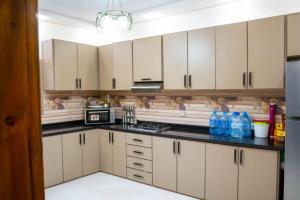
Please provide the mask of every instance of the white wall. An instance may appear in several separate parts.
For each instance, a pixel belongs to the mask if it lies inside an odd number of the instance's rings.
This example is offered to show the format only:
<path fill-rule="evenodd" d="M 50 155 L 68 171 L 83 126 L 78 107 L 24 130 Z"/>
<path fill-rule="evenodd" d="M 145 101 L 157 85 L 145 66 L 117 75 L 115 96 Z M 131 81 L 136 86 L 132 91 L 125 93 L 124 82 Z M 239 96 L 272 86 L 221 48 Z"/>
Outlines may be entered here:
<path fill-rule="evenodd" d="M 134 23 L 132 30 L 128 33 L 112 32 L 114 33 L 97 33 L 94 27 L 90 24 L 70 19 L 66 20 L 66 17 L 61 17 L 62 21 L 56 20 L 50 20 L 44 17 L 39 19 L 39 40 L 42 41 L 53 38 L 95 45 L 101 45 L 119 41 L 128 40 L 167 33 L 183 31 L 200 28 L 226 24 L 262 18 L 298 12 L 300 12 L 300 0 L 237 0 L 237 1 L 219 6 L 173 16 L 167 17 L 161 19 L 135 24 Z"/>

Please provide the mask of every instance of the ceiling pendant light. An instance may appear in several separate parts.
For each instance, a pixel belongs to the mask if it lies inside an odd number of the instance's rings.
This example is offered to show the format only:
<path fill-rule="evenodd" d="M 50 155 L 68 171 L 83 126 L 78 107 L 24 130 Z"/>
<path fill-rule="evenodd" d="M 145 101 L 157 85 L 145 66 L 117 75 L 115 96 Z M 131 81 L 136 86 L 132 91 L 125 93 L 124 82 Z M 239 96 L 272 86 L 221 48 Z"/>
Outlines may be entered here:
<path fill-rule="evenodd" d="M 113 0 L 111 2 L 111 9 L 109 9 L 109 6 L 110 0 L 108 0 L 106 6 L 106 10 L 98 13 L 97 16 L 96 21 L 96 25 L 97 29 L 99 32 L 105 30 L 117 30 L 130 31 L 132 26 L 132 17 L 131 13 L 124 11 L 123 10 L 121 2 L 119 0 L 120 10 L 114 9 L 114 4 Z"/>

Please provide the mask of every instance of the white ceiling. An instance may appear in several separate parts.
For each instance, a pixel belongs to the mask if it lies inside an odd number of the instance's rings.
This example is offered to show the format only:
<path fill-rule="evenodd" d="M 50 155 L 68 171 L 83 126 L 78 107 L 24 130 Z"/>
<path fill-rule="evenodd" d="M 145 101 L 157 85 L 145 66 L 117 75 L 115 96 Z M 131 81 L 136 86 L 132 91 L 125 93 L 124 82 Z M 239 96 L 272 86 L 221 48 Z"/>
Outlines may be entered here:
<path fill-rule="evenodd" d="M 226 3 L 237 1 L 242 1 L 240 0 L 121 0 L 122 5 L 124 10 L 132 13 L 134 22 L 135 23 L 152 20 L 178 14 L 192 11 L 216 6 Z M 39 8 L 40 12 L 49 13 L 60 15 L 88 22 L 93 23 L 95 22 L 96 14 L 100 11 L 105 10 L 107 2 L 107 0 L 39 0 Z M 114 7 L 119 9 L 119 4 L 118 0 L 114 0 Z"/>

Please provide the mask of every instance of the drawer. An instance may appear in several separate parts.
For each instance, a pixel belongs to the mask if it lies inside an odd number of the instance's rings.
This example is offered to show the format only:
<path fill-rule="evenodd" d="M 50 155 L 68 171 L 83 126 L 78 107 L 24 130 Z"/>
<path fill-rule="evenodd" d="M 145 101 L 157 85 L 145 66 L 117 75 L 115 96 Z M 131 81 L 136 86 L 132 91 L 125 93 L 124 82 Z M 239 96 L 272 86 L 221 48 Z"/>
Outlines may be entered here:
<path fill-rule="evenodd" d="M 134 157 L 139 158 L 150 160 L 152 160 L 152 150 L 153 149 L 144 147 L 129 145 L 127 145 L 127 155 L 130 156 Z"/>
<path fill-rule="evenodd" d="M 127 144 L 135 145 L 140 146 L 148 147 L 152 147 L 152 136 L 142 135 L 138 134 L 134 134 L 128 133 L 127 136 Z"/>
<path fill-rule="evenodd" d="M 152 173 L 146 172 L 141 171 L 128 168 L 127 169 L 127 178 L 133 180 L 147 184 L 152 185 Z"/>
<path fill-rule="evenodd" d="M 152 172 L 152 161 L 136 158 L 132 157 L 128 157 L 127 155 L 127 167 L 139 170 L 148 172 Z"/>

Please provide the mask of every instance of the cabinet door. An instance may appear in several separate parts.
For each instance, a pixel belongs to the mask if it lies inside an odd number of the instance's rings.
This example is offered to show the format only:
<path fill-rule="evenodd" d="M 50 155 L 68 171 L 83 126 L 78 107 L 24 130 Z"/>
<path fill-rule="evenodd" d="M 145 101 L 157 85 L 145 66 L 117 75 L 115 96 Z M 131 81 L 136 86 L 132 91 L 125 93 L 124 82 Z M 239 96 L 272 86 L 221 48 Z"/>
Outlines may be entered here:
<path fill-rule="evenodd" d="M 83 174 L 83 166 L 82 151 L 82 147 L 80 143 L 81 139 L 81 132 L 78 132 L 74 133 L 66 134 L 62 135 L 63 153 L 63 161 L 64 181 L 68 181 L 77 178 L 81 177 Z"/>
<path fill-rule="evenodd" d="M 112 173 L 113 166 L 111 165 L 113 164 L 112 157 L 113 156 L 112 149 L 112 144 L 110 141 L 110 131 L 100 129 L 100 171 L 108 173 Z"/>
<path fill-rule="evenodd" d="M 176 141 L 177 140 L 159 137 L 153 137 L 153 185 L 159 187 L 170 190 L 175 191 L 176 191 L 176 186 L 177 182 L 176 177 L 176 152 L 173 146 Z"/>
<path fill-rule="evenodd" d="M 44 171 L 44 181 L 45 187 L 49 187 L 63 182 L 63 176 L 62 145 L 62 140 L 61 135 L 57 136 L 44 137 L 43 140 L 43 151 Z"/>
<path fill-rule="evenodd" d="M 133 42 L 133 77 L 135 82 L 142 81 L 162 81 L 162 51 L 161 36 L 158 36 L 154 37 L 146 38 L 135 40 Z"/>
<path fill-rule="evenodd" d="M 179 150 L 177 160 L 177 192 L 185 194 L 192 196 L 203 199 L 205 198 L 204 194 L 205 188 L 205 143 L 188 141 L 178 140 L 179 146 Z"/>
<path fill-rule="evenodd" d="M 113 69 L 113 45 L 107 45 L 99 47 L 98 51 L 99 55 L 98 57 L 99 61 L 99 74 L 100 90 L 112 90 Z"/>
<path fill-rule="evenodd" d="M 78 78 L 80 79 L 81 83 L 81 90 L 97 90 L 99 82 L 98 77 L 98 58 L 97 47 L 88 45 L 80 44 L 78 44 Z"/>
<path fill-rule="evenodd" d="M 240 157 L 239 176 L 239 181 L 238 200 L 251 200 L 255 199 L 272 200 L 277 200 L 277 195 L 278 165 L 278 152 L 274 151 L 259 150 L 257 149 L 241 148 L 239 153 L 242 153 L 242 157 Z"/>
<path fill-rule="evenodd" d="M 248 22 L 248 60 L 249 82 L 249 88 L 258 89 L 265 89 L 284 88 L 284 61 L 285 57 L 284 53 L 285 49 L 284 40 L 284 16 L 275 17 L 259 20 L 252 21 Z"/>
<path fill-rule="evenodd" d="M 234 156 L 235 154 L 235 150 L 238 150 L 238 148 L 223 145 L 211 144 L 206 144 L 206 200 L 237 200 L 238 176 L 238 162 L 235 162 Z"/>
<path fill-rule="evenodd" d="M 246 82 L 244 79 L 245 73 L 247 73 L 247 22 L 240 23 L 227 25 L 216 27 L 216 89 L 241 89 L 246 88 Z"/>
<path fill-rule="evenodd" d="M 215 89 L 215 72 L 216 68 L 215 63 L 215 27 L 211 28 L 208 28 L 190 31 L 188 33 L 188 72 L 191 77 L 191 89 Z"/>
<path fill-rule="evenodd" d="M 126 134 L 127 133 L 114 131 L 113 134 L 112 138 L 113 146 L 113 174 L 117 175 L 118 176 L 126 177 Z"/>
<path fill-rule="evenodd" d="M 54 73 L 55 73 L 54 78 L 55 76 L 55 90 L 76 90 L 77 67 L 77 44 L 75 43 L 64 41 L 58 40 L 54 40 L 54 64 L 55 68 Z"/>
<path fill-rule="evenodd" d="M 86 175 L 97 172 L 100 170 L 100 165 L 99 156 L 100 158 L 99 151 L 99 130 L 97 129 L 93 129 L 95 130 L 84 131 L 83 134 L 83 144 L 84 142 L 83 149 L 83 174 Z"/>
<path fill-rule="evenodd" d="M 288 15 L 287 18 L 287 55 L 289 56 L 293 56 L 300 55 L 300 42 L 299 38 L 300 32 L 300 13 L 296 13 L 298 14 Z"/>
<path fill-rule="evenodd" d="M 113 89 L 120 90 L 130 90 L 132 86 L 132 41 L 127 41 L 125 42 L 115 43 L 113 46 L 113 76 L 115 79 L 115 88 Z"/>
<path fill-rule="evenodd" d="M 187 32 L 179 32 L 181 33 L 176 33 L 165 35 L 163 37 L 163 59 L 164 65 L 163 63 L 164 69 L 164 89 L 185 89 L 187 86 L 187 82 L 185 78 L 183 78 L 187 76 Z"/>

